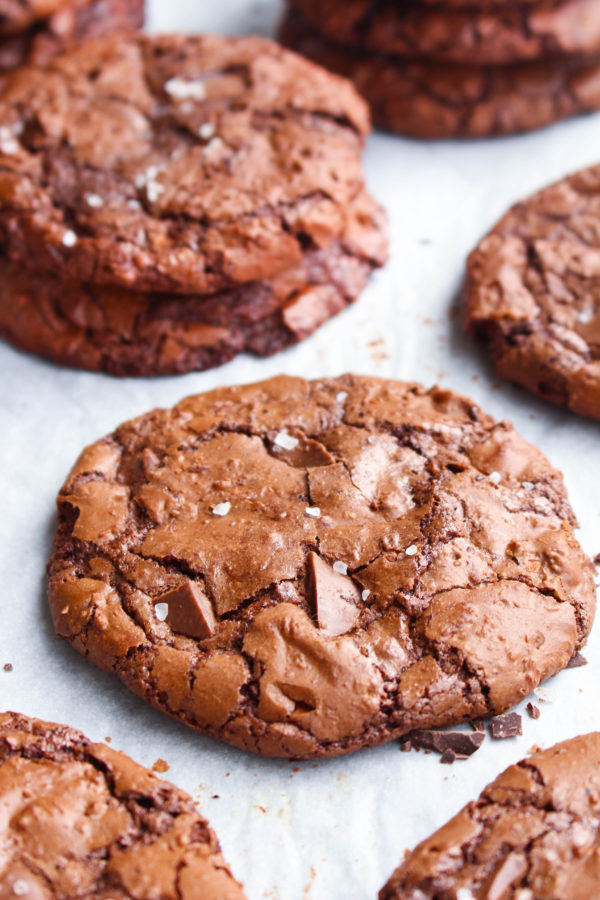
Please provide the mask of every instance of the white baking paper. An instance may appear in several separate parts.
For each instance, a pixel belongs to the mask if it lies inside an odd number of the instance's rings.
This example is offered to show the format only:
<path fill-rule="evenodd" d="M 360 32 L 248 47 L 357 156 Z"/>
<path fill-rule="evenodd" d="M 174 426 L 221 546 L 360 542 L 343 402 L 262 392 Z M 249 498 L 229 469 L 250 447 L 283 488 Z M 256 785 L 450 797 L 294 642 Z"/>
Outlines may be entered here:
<path fill-rule="evenodd" d="M 242 358 L 211 372 L 159 379 L 122 379 L 61 369 L 0 345 L 2 395 L 0 429 L 2 490 L 0 494 L 0 706 L 78 727 L 94 739 L 112 738 L 112 744 L 148 766 L 161 757 L 171 766 L 166 776 L 192 794 L 217 831 L 231 865 L 252 900 L 372 900 L 405 851 L 445 821 L 507 765 L 523 757 L 534 744 L 542 746 L 600 727 L 599 678 L 600 625 L 586 648 L 589 666 L 564 672 L 543 687 L 538 701 L 543 715 L 535 722 L 523 710 L 523 738 L 487 742 L 470 761 L 441 766 L 437 755 L 400 753 L 398 742 L 331 761 L 296 763 L 260 759 L 203 737 L 147 707 L 113 677 L 93 667 L 54 635 L 45 600 L 44 571 L 55 529 L 54 496 L 80 450 L 125 419 L 217 385 L 258 380 L 282 372 L 312 377 L 338 374 L 348 370 L 439 384 L 469 394 L 497 418 L 507 417 L 564 472 L 573 505 L 581 523 L 580 539 L 590 555 L 600 551 L 600 425 L 558 410 L 497 380 L 479 351 L 462 336 L 454 309 L 467 252 L 512 202 L 575 169 L 600 160 L 600 115 L 561 124 L 533 135 L 467 143 L 425 143 L 378 135 L 369 142 L 365 162 L 371 188 L 390 211 L 392 259 L 357 303 L 300 346 L 268 360 Z M 228 33 L 271 32 L 279 5 L 268 0 L 150 0 L 150 27 L 155 30 L 214 30 Z"/>

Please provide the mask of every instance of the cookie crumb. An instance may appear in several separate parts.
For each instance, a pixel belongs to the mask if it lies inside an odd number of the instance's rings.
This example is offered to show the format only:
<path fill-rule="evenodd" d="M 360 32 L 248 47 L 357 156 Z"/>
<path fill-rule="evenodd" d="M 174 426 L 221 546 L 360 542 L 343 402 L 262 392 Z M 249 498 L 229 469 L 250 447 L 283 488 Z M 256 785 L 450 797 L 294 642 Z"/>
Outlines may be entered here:
<path fill-rule="evenodd" d="M 161 758 L 157 758 L 157 760 L 153 763 L 152 767 L 152 771 L 162 774 L 168 771 L 170 767 L 166 761 Z"/>
<path fill-rule="evenodd" d="M 539 719 L 541 714 L 541 710 L 535 705 L 531 702 L 529 702 L 526 708 L 529 715 L 532 719 Z"/>
<path fill-rule="evenodd" d="M 497 716 L 492 719 L 490 729 L 492 737 L 496 739 L 503 739 L 510 738 L 522 735 L 522 718 L 517 712 L 512 712 Z"/>
<path fill-rule="evenodd" d="M 4 671 L 9 672 L 13 671 L 13 664 L 9 662 L 10 663 L 5 663 L 3 667 Z"/>

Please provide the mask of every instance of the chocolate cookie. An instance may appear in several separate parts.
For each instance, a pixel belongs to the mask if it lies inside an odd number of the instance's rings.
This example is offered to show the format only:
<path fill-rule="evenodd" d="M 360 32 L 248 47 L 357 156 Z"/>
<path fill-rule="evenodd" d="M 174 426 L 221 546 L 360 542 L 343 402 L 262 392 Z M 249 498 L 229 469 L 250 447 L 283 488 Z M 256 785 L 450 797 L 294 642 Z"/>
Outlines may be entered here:
<path fill-rule="evenodd" d="M 569 740 L 537 753 L 510 767 L 482 792 L 478 800 L 469 804 L 435 834 L 421 843 L 396 870 L 379 895 L 379 900 L 437 900 L 442 897 L 460 900 L 543 900 L 595 900 L 600 894 L 600 734 L 594 733 Z"/>
<path fill-rule="evenodd" d="M 100 37 L 114 33 L 123 36 L 140 28 L 144 21 L 144 0 L 63 0 L 53 14 L 24 31 L 6 36 L 0 36 L 0 78 L 22 66 L 34 64 L 44 65 L 59 54 L 75 47 L 88 38 Z M 10 128 L 0 132 L 0 139 L 4 147 L 0 149 L 0 159 L 11 152 L 5 148 L 18 146 L 11 142 L 14 135 Z M 20 131 L 21 127 L 15 120 L 16 130 Z"/>
<path fill-rule="evenodd" d="M 20 348 L 49 358 L 56 363 L 121 375 L 157 375 L 205 369 L 222 364 L 244 350 L 263 356 L 275 353 L 307 337 L 324 322 L 357 298 L 374 266 L 384 264 L 387 252 L 384 216 L 368 196 L 361 194 L 351 206 L 345 235 L 325 249 L 311 249 L 304 254 L 299 264 L 267 280 L 257 281 L 210 296 L 135 293 L 122 289 L 68 283 L 51 275 L 32 272 L 19 265 L 4 262 L 0 284 L 0 334 Z"/>
<path fill-rule="evenodd" d="M 375 125 L 392 132 L 427 139 L 456 137 L 469 138 L 509 134 L 534 130 L 574 115 L 600 109 L 600 58 L 563 57 L 503 66 L 444 64 L 357 51 L 335 44 L 310 27 L 298 13 L 292 12 L 286 16 L 281 29 L 281 39 L 285 44 L 326 67 L 350 78 L 370 104 Z"/>
<path fill-rule="evenodd" d="M 443 5 L 427 7 L 414 0 L 399 5 L 395 0 L 323 0 L 292 0 L 292 5 L 300 10 L 310 24 L 332 40 L 361 50 L 380 52 L 415 58 L 430 58 L 438 62 L 448 61 L 482 65 L 507 63 L 565 54 L 598 54 L 600 50 L 600 9 L 597 0 L 557 0 L 549 5 L 512 4 L 490 9 L 453 9 Z"/>
<path fill-rule="evenodd" d="M 513 208 L 469 256 L 464 309 L 465 327 L 470 335 L 483 342 L 500 376 L 520 384 L 548 400 L 582 415 L 600 419 L 600 240 L 598 224 L 600 220 L 600 165 L 580 172 L 536 194 Z"/>
<path fill-rule="evenodd" d="M 265 278 L 299 263 L 307 246 L 325 247 L 343 234 L 346 207 L 364 188 L 359 155 L 368 126 L 367 108 L 350 85 L 265 39 L 200 36 L 141 36 L 92 41 L 44 66 L 32 66 L 13 75 L 0 98 L 0 120 L 9 139 L 0 144 L 0 226 L 3 244 L 17 263 L 35 258 L 38 266 L 81 283 L 110 284 L 147 292 L 208 293 Z"/>
<path fill-rule="evenodd" d="M 217 389 L 131 421 L 83 452 L 58 497 L 59 526 L 49 570 L 49 598 L 56 631 L 93 662 L 117 675 L 148 702 L 197 729 L 259 754 L 298 757 L 334 755 L 381 743 L 412 730 L 453 723 L 503 711 L 527 695 L 541 681 L 566 666 L 589 632 L 595 604 L 591 565 L 573 536 L 573 519 L 560 474 L 507 423 L 496 423 L 468 399 L 439 389 L 351 375 L 313 382 L 283 376 L 251 386 Z"/>
<path fill-rule="evenodd" d="M 22 896 L 32 900 L 71 900 L 87 897 L 128 900 L 161 896 L 162 900 L 191 900 L 199 897 L 218 900 L 245 900 L 241 886 L 235 881 L 221 853 L 216 836 L 198 812 L 189 796 L 104 744 L 95 744 L 73 729 L 8 712 L 0 715 L 0 805 L 3 811 L 0 834 L 3 851 L 0 866 L 0 896 L 9 900 Z"/>

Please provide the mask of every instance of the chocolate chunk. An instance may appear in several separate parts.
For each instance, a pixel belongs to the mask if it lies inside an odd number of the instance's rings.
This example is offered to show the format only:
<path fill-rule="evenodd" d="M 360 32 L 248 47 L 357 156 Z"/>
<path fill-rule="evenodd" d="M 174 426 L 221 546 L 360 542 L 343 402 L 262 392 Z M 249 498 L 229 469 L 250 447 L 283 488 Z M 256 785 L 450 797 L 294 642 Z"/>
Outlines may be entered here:
<path fill-rule="evenodd" d="M 348 632 L 355 624 L 360 614 L 360 610 L 357 604 L 361 601 L 361 592 L 351 578 L 336 571 L 314 552 L 310 552 L 308 557 L 306 586 L 307 596 L 315 612 L 319 627 L 328 635 L 337 636 Z"/>
<path fill-rule="evenodd" d="M 188 580 L 159 597 L 158 602 L 168 605 L 166 621 L 173 631 L 183 634 L 189 637 L 201 639 L 209 636 L 214 633 L 216 626 L 216 621 L 211 602 L 198 584 Z"/>
<path fill-rule="evenodd" d="M 532 719 L 540 719 L 541 712 L 539 708 L 531 702 L 529 702 L 526 708 L 529 715 Z"/>
<path fill-rule="evenodd" d="M 457 756 L 453 750 L 448 747 L 442 754 L 440 760 L 440 764 L 452 764 L 457 760 Z"/>
<path fill-rule="evenodd" d="M 321 443 L 295 430 L 276 435 L 273 446 L 273 452 L 276 457 L 285 461 L 290 465 L 301 468 L 313 468 L 331 465 L 335 463 L 335 459 L 327 449 Z"/>
<path fill-rule="evenodd" d="M 485 739 L 485 734 L 479 731 L 473 732 L 438 730 L 420 730 L 411 732 L 410 737 L 413 747 L 434 750 L 442 754 L 449 750 L 453 752 L 457 758 L 467 758 L 480 748 Z"/>
<path fill-rule="evenodd" d="M 577 651 L 571 658 L 567 664 L 567 668 L 575 668 L 584 666 L 588 664 L 587 660 L 581 653 Z"/>
<path fill-rule="evenodd" d="M 469 723 L 472 729 L 477 732 L 485 732 L 485 721 L 482 717 L 477 719 L 473 720 Z"/>
<path fill-rule="evenodd" d="M 492 737 L 498 739 L 510 738 L 522 735 L 522 718 L 517 712 L 510 712 L 505 714 L 494 717 L 491 721 L 490 729 Z"/>

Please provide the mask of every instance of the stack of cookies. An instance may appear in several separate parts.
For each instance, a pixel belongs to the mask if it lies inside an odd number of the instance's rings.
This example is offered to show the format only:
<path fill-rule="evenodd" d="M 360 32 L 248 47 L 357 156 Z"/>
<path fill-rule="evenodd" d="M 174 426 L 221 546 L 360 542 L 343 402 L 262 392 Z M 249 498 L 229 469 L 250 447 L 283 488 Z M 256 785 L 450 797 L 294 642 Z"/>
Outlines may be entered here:
<path fill-rule="evenodd" d="M 369 126 L 368 109 L 351 84 L 265 39 L 142 35 L 96 40 L 54 59 L 50 66 L 34 65 L 15 73 L 0 100 L 0 242 L 4 256 L 0 289 L 0 332 L 18 346 L 64 364 L 116 374 L 150 375 L 200 370 L 222 363 L 244 349 L 266 356 L 303 338 L 358 296 L 373 268 L 384 263 L 387 251 L 384 214 L 365 189 L 360 157 Z"/>
<path fill-rule="evenodd" d="M 144 20 L 144 0 L 0 0 L 0 79 L 19 66 L 31 63 L 44 63 L 62 51 L 77 46 L 83 39 L 115 33 L 122 34 L 141 28 Z"/>
<path fill-rule="evenodd" d="M 376 125 L 393 132 L 425 138 L 481 137 L 533 130 L 570 116 L 600 108 L 600 4 L 595 0 L 408 0 L 399 4 L 394 0 L 293 0 L 282 27 L 283 42 L 333 70 L 349 76 L 371 104 Z"/>

